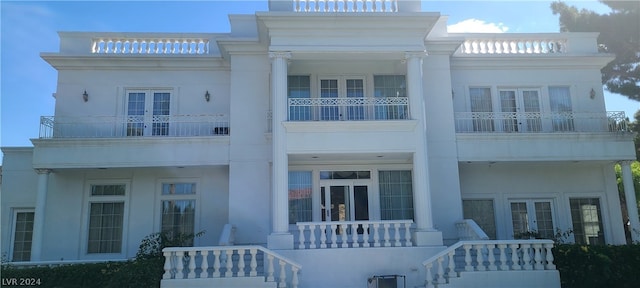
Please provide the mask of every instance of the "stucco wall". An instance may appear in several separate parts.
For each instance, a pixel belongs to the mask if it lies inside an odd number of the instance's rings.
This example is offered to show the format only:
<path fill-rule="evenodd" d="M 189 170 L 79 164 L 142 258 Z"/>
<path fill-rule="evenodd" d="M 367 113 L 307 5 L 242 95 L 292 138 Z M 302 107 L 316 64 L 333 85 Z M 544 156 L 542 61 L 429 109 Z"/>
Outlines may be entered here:
<path fill-rule="evenodd" d="M 569 198 L 598 198 L 600 201 L 605 240 L 611 244 L 625 244 L 622 222 L 620 211 L 620 205 L 613 168 L 613 164 L 604 162 L 568 162 L 530 163 L 526 164 L 502 162 L 495 163 L 483 162 L 474 163 L 460 163 L 460 182 L 462 193 L 462 199 L 493 199 L 494 203 L 497 233 L 498 239 L 511 239 L 512 233 L 509 200 L 543 199 L 552 199 L 554 219 L 554 226 L 564 231 L 572 227 Z"/>

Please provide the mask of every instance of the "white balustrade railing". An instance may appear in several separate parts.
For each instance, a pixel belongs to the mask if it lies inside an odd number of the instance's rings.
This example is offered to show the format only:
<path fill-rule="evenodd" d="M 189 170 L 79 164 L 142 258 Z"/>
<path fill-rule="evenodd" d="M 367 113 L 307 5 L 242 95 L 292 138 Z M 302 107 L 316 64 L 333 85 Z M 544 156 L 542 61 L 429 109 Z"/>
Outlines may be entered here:
<path fill-rule="evenodd" d="M 412 220 L 382 220 L 380 221 L 342 221 L 320 222 L 299 222 L 296 224 L 298 229 L 295 242 L 298 249 L 352 248 L 377 247 L 400 247 L 413 246 L 413 242 L 411 232 Z"/>
<path fill-rule="evenodd" d="M 164 54 L 209 54 L 210 39 L 207 38 L 195 37 L 126 37 L 104 36 L 106 37 L 96 37 L 92 39 L 91 53 L 96 54 L 151 54 L 155 55 Z"/>
<path fill-rule="evenodd" d="M 229 135 L 229 116 L 224 114 L 215 115 L 162 115 L 146 116 L 142 115 L 124 116 L 80 116 L 76 117 L 68 116 L 41 116 L 40 138 L 110 138 L 151 136 L 156 137 L 183 137 Z"/>
<path fill-rule="evenodd" d="M 288 104 L 289 108 L 288 113 L 288 117 L 289 121 L 352 121 L 375 120 L 395 120 L 410 119 L 408 104 L 408 97 L 349 97 L 347 98 L 288 98 Z"/>
<path fill-rule="evenodd" d="M 461 241 L 472 240 L 489 240 L 489 237 L 473 219 L 465 219 L 456 223 L 456 228 L 458 232 L 458 236 Z"/>
<path fill-rule="evenodd" d="M 293 0 L 294 5 L 293 9 L 297 12 L 398 12 L 398 0 Z"/>
<path fill-rule="evenodd" d="M 474 38 L 470 38 L 465 40 L 459 49 L 459 53 L 464 54 L 540 54 L 567 53 L 567 39 L 563 38 L 542 38 L 534 35 L 517 37 L 507 34 L 495 35 Z"/>
<path fill-rule="evenodd" d="M 600 113 L 594 112 L 590 113 L 570 112 L 542 113 L 544 112 L 455 112 L 456 132 L 461 133 L 538 133 L 561 132 L 621 132 L 628 131 L 626 118 L 624 112 L 605 112 Z"/>
<path fill-rule="evenodd" d="M 484 240 L 480 241 L 462 241 L 457 243 L 423 262 L 426 272 L 425 287 L 436 287 L 440 284 L 449 283 L 449 278 L 456 278 L 466 271 L 504 271 L 537 270 L 556 270 L 552 249 L 554 245 L 552 240 Z M 456 262 L 455 255 L 463 256 L 465 261 Z"/>
<path fill-rule="evenodd" d="M 264 277 L 266 282 L 275 282 L 280 287 L 286 287 L 297 288 L 299 282 L 298 278 L 301 265 L 268 249 L 261 246 L 216 246 L 214 247 L 172 247 L 163 249 L 163 254 L 165 258 L 163 281 L 178 281 L 182 279 L 196 279 L 258 277 Z"/>

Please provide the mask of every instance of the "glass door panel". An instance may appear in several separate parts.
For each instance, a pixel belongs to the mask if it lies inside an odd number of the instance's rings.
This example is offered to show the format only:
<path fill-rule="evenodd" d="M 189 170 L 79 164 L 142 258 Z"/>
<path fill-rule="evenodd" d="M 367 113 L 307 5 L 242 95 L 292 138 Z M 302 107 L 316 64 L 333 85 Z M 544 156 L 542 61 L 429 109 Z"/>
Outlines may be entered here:
<path fill-rule="evenodd" d="M 152 135 L 169 135 L 169 126 L 170 94 L 165 92 L 166 93 L 158 93 L 154 93 L 153 106 L 153 112 Z"/>
<path fill-rule="evenodd" d="M 127 100 L 127 131 L 127 136 L 144 136 L 144 128 L 145 102 L 146 93 L 128 93 Z"/>
<path fill-rule="evenodd" d="M 337 99 L 339 95 L 338 80 L 336 79 L 322 79 L 320 82 L 320 98 L 324 98 L 322 104 L 320 108 L 320 119 L 327 121 L 333 121 L 340 120 L 339 108 L 337 104 Z"/>
<path fill-rule="evenodd" d="M 331 221 L 350 221 L 351 219 L 350 199 L 349 186 L 330 186 L 330 199 L 331 217 Z"/>
<path fill-rule="evenodd" d="M 518 132 L 517 106 L 516 101 L 516 90 L 510 90 L 508 91 L 500 91 L 500 96 L 501 112 L 503 112 L 503 119 L 502 123 L 504 132 Z"/>
<path fill-rule="evenodd" d="M 537 90 L 523 90 L 521 94 L 522 96 L 522 103 L 523 109 L 527 116 L 525 121 L 520 121 L 520 123 L 526 123 L 526 127 L 523 127 L 523 130 L 530 132 L 540 132 L 542 127 L 541 118 L 539 113 L 540 111 L 540 106 L 539 95 Z"/>
<path fill-rule="evenodd" d="M 529 200 L 525 201 L 511 202 L 510 206 L 511 210 L 512 226 L 514 239 L 526 239 L 530 238 L 553 239 L 555 230 L 553 218 L 553 206 L 551 200 Z"/>
<path fill-rule="evenodd" d="M 346 98 L 364 98 L 364 83 L 363 79 L 346 79 Z M 361 120 L 366 119 L 365 114 L 364 105 L 348 105 L 346 113 L 348 120 Z M 356 103 L 360 103 L 360 101 L 352 100 Z"/>

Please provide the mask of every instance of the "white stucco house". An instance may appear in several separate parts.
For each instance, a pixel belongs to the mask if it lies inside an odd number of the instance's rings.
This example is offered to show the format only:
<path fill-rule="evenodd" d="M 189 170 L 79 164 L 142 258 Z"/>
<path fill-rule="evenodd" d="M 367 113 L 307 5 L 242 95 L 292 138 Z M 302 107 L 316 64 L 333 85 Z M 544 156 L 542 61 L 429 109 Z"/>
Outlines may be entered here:
<path fill-rule="evenodd" d="M 627 191 L 633 191 L 629 163 L 636 158 L 631 133 L 626 130 L 624 113 L 605 111 L 600 70 L 614 56 L 597 52 L 596 33 L 490 34 L 453 34 L 446 31 L 447 15 L 420 11 L 420 1 L 393 0 L 339 1 L 271 0 L 268 11 L 247 15 L 229 15 L 230 33 L 142 33 L 60 32 L 60 50 L 41 54 L 58 72 L 55 115 L 42 117 L 40 135 L 29 148 L 4 147 L 1 219 L 1 251 L 16 264 L 124 259 L 133 258 L 143 237 L 158 231 L 190 232 L 207 231 L 189 247 L 167 249 L 162 287 L 444 287 L 559 287 L 559 275 L 553 263 L 552 240 L 530 239 L 529 235 L 552 239 L 557 231 L 573 231 L 568 240 L 588 244 L 625 244 L 625 235 L 614 169 L 621 162 Z M 632 216 L 631 226 L 639 230 L 637 214 Z"/>

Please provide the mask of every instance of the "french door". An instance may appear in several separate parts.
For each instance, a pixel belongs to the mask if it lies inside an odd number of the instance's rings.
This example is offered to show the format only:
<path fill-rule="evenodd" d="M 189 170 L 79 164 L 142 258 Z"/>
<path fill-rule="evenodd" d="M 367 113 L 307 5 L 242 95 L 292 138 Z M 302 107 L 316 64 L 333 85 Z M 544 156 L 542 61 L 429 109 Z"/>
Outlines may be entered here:
<path fill-rule="evenodd" d="M 127 136 L 164 136 L 169 135 L 169 126 L 171 94 L 167 91 L 136 90 L 138 91 L 127 91 L 126 104 L 127 125 L 126 130 Z"/>
<path fill-rule="evenodd" d="M 367 112 L 364 105 L 357 105 L 359 101 L 350 98 L 365 98 L 364 77 L 324 77 L 320 79 L 320 89 L 319 94 L 320 98 L 325 99 L 320 110 L 320 119 L 328 121 L 349 120 L 364 120 Z M 345 105 L 340 103 L 348 103 Z"/>
<path fill-rule="evenodd" d="M 322 181 L 320 189 L 321 193 L 321 203 L 322 221 L 354 221 L 369 220 L 369 187 L 367 183 L 356 181 L 332 180 L 330 181 Z"/>
<path fill-rule="evenodd" d="M 552 200 L 515 200 L 510 201 L 511 219 L 513 235 L 514 239 L 527 239 L 531 237 L 549 239 L 553 239 L 555 232 L 553 205 Z"/>
<path fill-rule="evenodd" d="M 502 131 L 507 132 L 540 132 L 542 129 L 540 101 L 540 94 L 538 89 L 499 89 L 500 107 L 503 116 L 502 125 Z"/>

